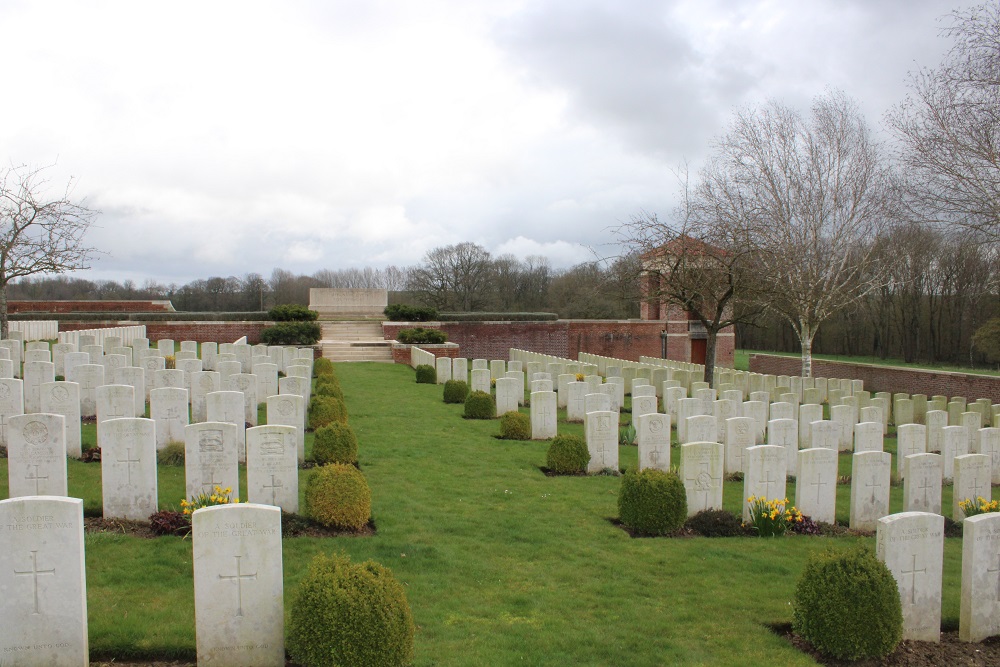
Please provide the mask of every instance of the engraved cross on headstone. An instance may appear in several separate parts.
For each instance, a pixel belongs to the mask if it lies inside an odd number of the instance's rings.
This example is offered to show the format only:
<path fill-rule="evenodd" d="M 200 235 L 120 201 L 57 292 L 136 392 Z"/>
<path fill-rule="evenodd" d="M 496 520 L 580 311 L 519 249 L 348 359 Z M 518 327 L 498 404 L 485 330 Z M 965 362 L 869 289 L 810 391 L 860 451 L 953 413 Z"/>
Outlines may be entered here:
<path fill-rule="evenodd" d="M 923 500 L 922 507 L 926 510 L 929 505 L 928 496 L 928 489 L 933 488 L 931 481 L 928 476 L 924 476 L 921 480 L 922 484 L 918 487 L 922 492 L 922 496 Z"/>
<path fill-rule="evenodd" d="M 131 467 L 133 463 L 137 463 L 141 462 L 141 459 L 131 459 L 131 448 L 126 448 L 127 455 L 125 459 L 118 458 L 117 461 L 119 463 L 125 463 L 127 471 L 127 481 L 126 486 L 132 486 L 131 477 Z"/>
<path fill-rule="evenodd" d="M 31 565 L 32 569 L 29 571 L 19 571 L 15 569 L 13 572 L 15 576 L 31 576 L 33 580 L 33 585 L 34 607 L 33 615 L 40 615 L 40 610 L 39 599 L 38 576 L 43 575 L 55 575 L 55 569 L 43 570 L 38 570 L 37 559 L 37 551 L 31 551 Z"/>
<path fill-rule="evenodd" d="M 271 505 L 276 505 L 276 494 L 277 490 L 283 487 L 282 481 L 276 479 L 274 473 L 271 476 L 271 481 L 270 485 L 264 485 L 262 488 L 271 490 L 272 501 Z"/>
<path fill-rule="evenodd" d="M 870 482 L 866 482 L 865 487 L 871 490 L 871 497 L 870 502 L 873 506 L 876 502 L 876 498 L 875 493 L 877 489 L 881 488 L 881 484 L 876 482 L 878 482 L 878 473 L 874 472 Z"/>
<path fill-rule="evenodd" d="M 206 481 L 203 480 L 201 485 L 203 489 L 207 487 L 210 493 L 216 485 L 221 487 L 221 482 L 214 479 L 215 471 L 216 470 L 212 470 L 208 476 L 210 480 Z"/>
<path fill-rule="evenodd" d="M 772 484 L 777 484 L 778 479 L 772 479 L 772 470 L 769 468 L 767 471 L 766 477 L 763 481 L 765 485 L 765 497 L 769 499 L 772 497 L 770 490 Z"/>
<path fill-rule="evenodd" d="M 988 568 L 987 571 L 989 573 L 1000 573 L 1000 554 L 998 554 L 998 568 Z M 1000 574 L 998 574 L 997 579 L 997 601 L 1000 601 Z"/>
<path fill-rule="evenodd" d="M 982 486 L 978 473 L 973 476 L 971 487 L 972 485 L 973 496 L 972 500 L 978 504 L 979 490 L 984 487 Z"/>
<path fill-rule="evenodd" d="M 40 480 L 47 480 L 50 478 L 47 476 L 38 476 L 39 465 L 36 464 L 31 466 L 34 470 L 34 476 L 29 477 L 27 472 L 25 475 L 25 481 L 34 481 L 35 490 L 34 495 L 39 495 L 39 487 L 38 485 Z"/>
<path fill-rule="evenodd" d="M 238 601 L 236 617 L 243 617 L 242 598 L 242 583 L 243 579 L 256 580 L 257 576 L 256 572 L 249 574 L 243 574 L 241 571 L 241 560 L 242 556 L 233 556 L 236 560 L 236 569 L 237 571 L 235 575 L 226 575 L 218 574 L 219 580 L 235 580 L 238 589 L 237 591 Z"/>
<path fill-rule="evenodd" d="M 810 485 L 816 487 L 817 494 L 816 499 L 817 505 L 820 501 L 820 495 L 822 491 L 821 487 L 826 485 L 829 483 L 820 481 L 821 479 L 821 474 L 817 473 L 815 482 L 810 483 Z"/>
<path fill-rule="evenodd" d="M 928 570 L 925 568 L 918 570 L 916 568 L 916 563 L 917 555 L 913 553 L 912 558 L 911 570 L 900 570 L 901 575 L 911 575 L 911 597 L 910 604 L 915 604 L 915 582 L 916 574 L 926 574 Z"/>

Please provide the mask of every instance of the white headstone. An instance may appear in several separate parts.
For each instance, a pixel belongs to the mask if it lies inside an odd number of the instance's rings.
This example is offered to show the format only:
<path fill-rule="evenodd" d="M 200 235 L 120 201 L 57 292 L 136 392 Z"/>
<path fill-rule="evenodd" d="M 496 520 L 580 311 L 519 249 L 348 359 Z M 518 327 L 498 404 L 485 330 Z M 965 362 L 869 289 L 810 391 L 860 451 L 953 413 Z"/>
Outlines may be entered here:
<path fill-rule="evenodd" d="M 79 387 L 76 383 L 61 381 L 43 384 L 40 392 L 42 413 L 63 415 L 66 451 L 67 456 L 78 459 L 82 456 L 81 427 L 79 392 Z"/>
<path fill-rule="evenodd" d="M 794 475 L 797 469 L 798 453 L 798 426 L 794 419 L 773 419 L 768 422 L 768 433 L 767 444 L 783 448 L 786 456 L 786 475 Z"/>
<path fill-rule="evenodd" d="M 814 404 L 802 404 L 799 409 L 799 420 L 798 424 L 799 430 L 799 449 L 807 449 L 812 447 L 811 434 L 811 424 L 815 421 L 821 421 L 823 418 L 823 409 L 822 405 Z"/>
<path fill-rule="evenodd" d="M 246 430 L 244 418 L 244 398 L 241 392 L 233 391 L 210 392 L 206 397 L 206 421 L 231 423 L 236 425 L 239 450 L 238 457 L 240 462 L 246 462 L 246 443 L 245 436 Z"/>
<path fill-rule="evenodd" d="M 512 378 L 501 377 L 495 381 L 496 393 L 496 404 L 498 417 L 508 412 L 516 412 L 518 409 L 518 393 L 523 397 L 524 389 L 522 382 Z"/>
<path fill-rule="evenodd" d="M 452 360 L 448 357 L 439 357 L 435 359 L 436 379 L 437 384 L 443 384 L 452 379 Z"/>
<path fill-rule="evenodd" d="M 134 388 L 128 385 L 105 384 L 97 388 L 96 393 L 97 415 L 97 422 L 100 423 L 109 419 L 128 418 L 134 417 L 135 405 L 134 397 L 135 393 Z"/>
<path fill-rule="evenodd" d="M 266 410 L 267 424 L 290 426 L 296 428 L 296 448 L 299 462 L 305 462 L 304 425 L 306 406 L 303 397 L 285 394 L 286 395 L 273 395 L 266 398 Z"/>
<path fill-rule="evenodd" d="M 4 535 L 0 558 L 0 616 L 0 653 L 4 664 L 33 666 L 78 667 L 89 664 L 83 517 L 83 501 L 75 498 L 26 497 L 0 500 L 0 534 Z"/>
<path fill-rule="evenodd" d="M 965 519 L 963 523 L 962 554 L 962 574 L 959 637 L 963 641 L 978 642 L 988 637 L 1000 634 L 1000 513 L 986 513 Z"/>
<path fill-rule="evenodd" d="M 797 509 L 817 522 L 834 523 L 836 512 L 836 500 L 838 461 L 838 451 L 828 448 L 812 448 L 798 451 L 798 474 L 796 480 L 795 505 Z"/>
<path fill-rule="evenodd" d="M 207 415 L 206 396 L 210 393 L 221 390 L 221 378 L 219 373 L 214 371 L 198 371 L 191 375 L 190 393 L 191 403 L 191 421 L 195 423 L 207 421 Z"/>
<path fill-rule="evenodd" d="M 869 422 L 863 422 L 854 425 L 854 452 L 879 451 L 884 451 L 882 427 L 881 423 Z"/>
<path fill-rule="evenodd" d="M 8 425 L 8 461 L 9 497 L 34 496 L 67 496 L 67 469 L 65 435 L 65 421 L 62 415 L 35 413 L 10 417 Z"/>
<path fill-rule="evenodd" d="M 680 444 L 686 444 L 690 442 L 717 442 L 717 428 L 715 416 L 705 415 L 697 415 L 688 418 L 685 430 L 685 438 Z"/>
<path fill-rule="evenodd" d="M 134 400 L 132 417 L 143 417 L 145 414 L 145 372 L 143 368 L 134 366 L 127 366 L 115 369 L 110 379 L 112 384 L 127 385 L 133 387 L 133 396 Z"/>
<path fill-rule="evenodd" d="M 172 442 L 185 442 L 184 429 L 189 423 L 187 390 L 175 387 L 163 387 L 154 389 L 150 393 L 150 418 L 156 423 L 155 434 L 156 449 L 162 449 Z"/>
<path fill-rule="evenodd" d="M 665 471 L 670 471 L 670 450 L 671 428 L 670 416 L 662 413 L 648 413 L 638 417 L 638 424 L 636 429 L 638 450 L 638 469 L 653 468 Z"/>
<path fill-rule="evenodd" d="M 555 437 L 557 433 L 557 394 L 552 391 L 537 391 L 530 394 L 530 417 L 533 440 L 543 440 Z"/>
<path fill-rule="evenodd" d="M 98 425 L 98 440 L 101 444 L 102 488 L 103 518 L 124 518 L 144 521 L 157 510 L 156 425 L 152 419 L 136 418 L 125 418 L 106 421 Z"/>
<path fill-rule="evenodd" d="M 962 521 L 965 517 L 965 513 L 958 504 L 964 500 L 970 500 L 978 504 L 978 498 L 991 501 L 991 462 L 989 457 L 981 454 L 968 454 L 961 456 L 957 456 L 954 461 L 954 476 L 952 513 L 954 521 Z"/>
<path fill-rule="evenodd" d="M 723 495 L 724 445 L 720 443 L 707 442 L 681 444 L 681 462 L 680 473 L 686 492 L 689 517 L 703 510 L 722 508 Z"/>
<path fill-rule="evenodd" d="M 903 505 L 904 511 L 915 511 L 941 514 L 941 503 L 943 468 L 943 460 L 940 454 L 926 453 L 906 456 L 904 462 Z"/>
<path fill-rule="evenodd" d="M 903 512 L 881 518 L 878 522 L 876 545 L 877 558 L 886 564 L 896 580 L 901 600 L 903 617 L 903 639 L 936 642 L 940 641 L 941 616 L 944 516 L 921 512 Z"/>
<path fill-rule="evenodd" d="M 474 369 L 471 372 L 471 391 L 479 391 L 489 393 L 491 389 L 490 384 L 490 377 L 488 369 Z"/>
<path fill-rule="evenodd" d="M 743 472 L 743 463 L 746 449 L 756 445 L 756 426 L 753 417 L 733 417 L 726 420 L 725 447 L 725 470 L 727 474 L 739 472 Z"/>
<path fill-rule="evenodd" d="M 772 445 L 759 445 L 747 449 L 744 461 L 744 466 L 743 521 L 747 523 L 750 519 L 750 505 L 747 500 L 751 496 L 768 500 L 785 499 L 787 460 L 786 448 Z M 794 439 L 797 444 L 797 431 Z"/>
<path fill-rule="evenodd" d="M 40 388 L 43 383 L 53 382 L 55 378 L 55 368 L 53 362 L 33 361 L 24 364 L 23 373 L 24 408 L 26 413 L 40 412 Z"/>
<path fill-rule="evenodd" d="M 880 518 L 889 514 L 889 505 L 891 470 L 891 454 L 887 452 L 869 451 L 853 454 L 851 484 L 850 529 L 862 531 L 874 531 Z"/>
<path fill-rule="evenodd" d="M 230 391 L 239 391 L 243 393 L 244 397 L 244 410 L 245 414 L 244 418 L 245 422 L 251 426 L 258 426 L 258 403 L 262 402 L 262 397 L 257 396 L 257 382 L 256 377 L 252 374 L 242 373 L 229 376 L 228 380 L 223 383 L 223 390 Z"/>
<path fill-rule="evenodd" d="M 297 436 L 294 427 L 270 424 L 246 429 L 248 502 L 278 506 L 285 512 L 298 513 L 298 457 L 296 440 Z"/>
<path fill-rule="evenodd" d="M 224 667 L 267 667 L 281 664 L 285 661 L 281 513 L 278 507 L 252 504 L 233 504 L 201 508 L 195 511 L 192 520 L 197 660 L 199 664 L 209 664 Z"/>
<path fill-rule="evenodd" d="M 618 471 L 618 414 L 610 411 L 595 411 L 586 413 L 585 422 L 585 435 L 590 457 L 587 470 L 590 473 L 600 472 L 607 468 Z M 608 399 L 606 395 L 600 394 L 601 398 Z"/>
<path fill-rule="evenodd" d="M 216 487 L 223 489 L 229 488 L 231 498 L 239 497 L 238 446 L 237 428 L 234 424 L 223 422 L 202 422 L 184 426 L 185 460 L 185 485 L 186 497 L 190 499 L 202 494 L 211 495 L 216 492 Z"/>

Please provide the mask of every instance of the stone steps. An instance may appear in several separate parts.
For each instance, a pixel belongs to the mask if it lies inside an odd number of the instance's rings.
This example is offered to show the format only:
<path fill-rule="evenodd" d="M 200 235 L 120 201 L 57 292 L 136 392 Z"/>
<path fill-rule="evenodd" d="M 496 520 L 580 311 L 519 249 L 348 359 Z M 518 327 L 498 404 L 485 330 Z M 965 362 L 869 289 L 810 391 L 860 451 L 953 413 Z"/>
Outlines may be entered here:
<path fill-rule="evenodd" d="M 391 341 L 383 339 L 381 321 L 353 322 L 321 322 L 322 338 L 320 342 L 323 357 L 335 362 L 345 362 L 362 361 L 392 363 Z"/>

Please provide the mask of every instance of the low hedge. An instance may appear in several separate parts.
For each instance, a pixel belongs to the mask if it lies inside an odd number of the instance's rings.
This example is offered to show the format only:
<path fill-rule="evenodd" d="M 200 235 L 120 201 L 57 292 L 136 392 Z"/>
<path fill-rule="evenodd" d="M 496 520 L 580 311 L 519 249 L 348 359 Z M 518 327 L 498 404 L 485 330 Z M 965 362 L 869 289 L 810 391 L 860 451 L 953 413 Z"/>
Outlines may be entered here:
<path fill-rule="evenodd" d="M 313 345 L 321 338 L 321 326 L 315 322 L 299 322 L 282 322 L 270 327 L 265 327 L 261 333 L 261 342 L 268 345 Z"/>
<path fill-rule="evenodd" d="M 432 321 L 436 320 L 438 315 L 437 310 L 432 307 L 411 306 L 402 304 L 394 304 L 386 307 L 383 312 L 386 317 L 391 321 L 421 322 Z"/>
<path fill-rule="evenodd" d="M 438 314 L 438 321 L 487 321 L 491 322 L 498 321 L 553 321 L 558 320 L 558 313 L 536 312 L 514 312 L 510 313 L 492 312 L 444 312 Z"/>
<path fill-rule="evenodd" d="M 268 312 L 269 317 L 274 321 L 278 322 L 299 321 L 313 321 L 317 320 L 319 313 L 301 304 L 282 304 L 271 308 Z"/>
<path fill-rule="evenodd" d="M 409 344 L 441 344 L 447 342 L 447 335 L 443 331 L 436 329 L 414 328 L 401 329 L 397 334 L 396 338 L 400 343 Z"/>

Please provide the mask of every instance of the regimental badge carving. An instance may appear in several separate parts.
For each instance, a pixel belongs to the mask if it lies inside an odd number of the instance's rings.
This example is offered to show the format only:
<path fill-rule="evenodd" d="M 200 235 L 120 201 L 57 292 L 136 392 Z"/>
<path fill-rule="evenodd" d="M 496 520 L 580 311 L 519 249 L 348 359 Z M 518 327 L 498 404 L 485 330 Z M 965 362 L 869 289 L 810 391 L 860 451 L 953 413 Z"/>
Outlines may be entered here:
<path fill-rule="evenodd" d="M 44 423 L 40 421 L 31 421 L 23 427 L 23 435 L 26 441 L 34 445 L 38 445 L 44 443 L 47 439 L 49 434 L 48 429 Z"/>
<path fill-rule="evenodd" d="M 204 429 L 199 434 L 199 451 L 203 453 L 223 452 L 223 431 L 220 429 Z"/>

